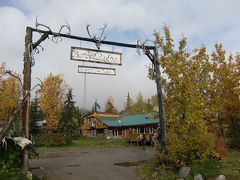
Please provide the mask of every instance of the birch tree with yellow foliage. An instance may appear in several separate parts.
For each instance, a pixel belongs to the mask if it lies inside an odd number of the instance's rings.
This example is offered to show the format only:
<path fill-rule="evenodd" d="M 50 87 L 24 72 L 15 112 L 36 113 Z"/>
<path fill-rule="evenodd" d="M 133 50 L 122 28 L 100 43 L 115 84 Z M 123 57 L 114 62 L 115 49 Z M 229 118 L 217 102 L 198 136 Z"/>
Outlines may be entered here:
<path fill-rule="evenodd" d="M 20 84 L 17 78 L 14 77 L 4 73 L 6 70 L 6 66 L 3 62 L 1 65 L 0 63 L 0 120 L 8 120 L 11 115 L 11 114 L 16 108 L 20 100 L 21 94 L 21 89 Z M 15 73 L 11 73 L 14 74 L 14 75 L 19 77 L 20 76 Z"/>
<path fill-rule="evenodd" d="M 39 93 L 40 93 L 39 99 L 40 107 L 42 110 L 45 116 L 47 123 L 46 128 L 49 129 L 55 129 L 57 128 L 61 113 L 63 109 L 63 103 L 64 103 L 67 86 L 62 76 L 63 75 L 55 75 L 51 74 L 46 78 L 44 79 L 43 83 L 43 87 Z"/>

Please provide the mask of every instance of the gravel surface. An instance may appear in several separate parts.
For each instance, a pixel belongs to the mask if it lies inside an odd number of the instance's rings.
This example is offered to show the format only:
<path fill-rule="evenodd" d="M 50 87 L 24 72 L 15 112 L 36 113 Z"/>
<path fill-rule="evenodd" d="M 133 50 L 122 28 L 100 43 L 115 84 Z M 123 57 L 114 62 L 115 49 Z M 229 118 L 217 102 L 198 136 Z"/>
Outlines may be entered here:
<path fill-rule="evenodd" d="M 110 148 L 93 149 L 87 148 L 72 148 L 42 148 L 38 150 L 40 155 L 38 159 L 30 159 L 30 166 L 32 169 L 32 173 L 47 180 L 113 180 L 135 180 L 139 179 L 137 176 L 135 171 L 137 166 L 142 162 L 146 161 L 153 157 L 154 153 L 154 149 L 150 147 L 143 149 L 140 147 L 132 147 Z"/>

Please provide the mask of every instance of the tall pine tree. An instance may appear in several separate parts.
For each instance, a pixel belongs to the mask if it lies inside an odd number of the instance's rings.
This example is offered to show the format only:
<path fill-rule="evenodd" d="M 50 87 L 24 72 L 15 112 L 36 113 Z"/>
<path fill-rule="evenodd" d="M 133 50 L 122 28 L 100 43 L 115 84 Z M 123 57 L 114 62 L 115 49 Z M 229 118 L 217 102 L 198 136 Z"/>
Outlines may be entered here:
<path fill-rule="evenodd" d="M 133 102 L 130 96 L 129 92 L 128 91 L 127 100 L 127 101 L 125 105 L 125 112 L 128 114 L 132 113 L 131 112 Z"/>
<path fill-rule="evenodd" d="M 76 118 L 75 117 L 75 111 L 76 109 L 74 105 L 75 105 L 75 102 L 73 100 L 72 89 L 69 89 L 68 93 L 67 94 L 67 99 L 64 103 L 63 112 L 62 110 L 61 116 L 58 127 L 59 132 L 64 135 L 67 136 L 71 137 L 70 138 L 77 135 L 78 131 L 78 123 Z"/>
<path fill-rule="evenodd" d="M 31 102 L 30 107 L 30 118 L 29 116 L 30 122 L 30 133 L 33 135 L 35 135 L 40 132 L 38 131 L 40 130 L 38 126 L 36 124 L 37 121 L 42 121 L 44 119 L 44 115 L 39 106 L 39 101 L 37 97 L 35 97 L 35 99 Z"/>

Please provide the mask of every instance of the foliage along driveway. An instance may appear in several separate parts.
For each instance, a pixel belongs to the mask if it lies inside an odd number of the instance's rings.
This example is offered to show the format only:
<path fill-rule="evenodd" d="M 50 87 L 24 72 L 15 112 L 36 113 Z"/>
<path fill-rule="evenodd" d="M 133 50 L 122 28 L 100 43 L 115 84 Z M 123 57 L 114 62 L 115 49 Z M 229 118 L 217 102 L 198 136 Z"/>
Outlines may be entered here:
<path fill-rule="evenodd" d="M 138 162 L 149 160 L 154 154 L 154 148 L 148 147 L 144 150 L 140 147 L 125 147 L 103 148 L 81 148 L 71 147 L 69 148 L 41 148 L 39 151 L 40 155 L 39 159 L 34 159 L 30 160 L 30 165 L 32 169 L 33 174 L 47 179 L 55 180 L 82 180 L 106 180 L 110 179 L 121 180 L 127 180 L 125 179 L 134 180 L 138 178 L 135 172 L 136 166 L 140 163 Z"/>

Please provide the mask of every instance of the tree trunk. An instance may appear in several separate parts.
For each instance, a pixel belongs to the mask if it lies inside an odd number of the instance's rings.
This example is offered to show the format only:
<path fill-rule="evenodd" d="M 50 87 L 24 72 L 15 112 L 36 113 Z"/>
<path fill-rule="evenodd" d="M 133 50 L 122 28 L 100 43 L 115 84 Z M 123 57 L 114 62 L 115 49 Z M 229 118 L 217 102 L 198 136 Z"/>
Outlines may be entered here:
<path fill-rule="evenodd" d="M 23 62 L 24 60 L 23 79 L 23 90 L 24 90 L 23 94 L 24 98 L 27 94 L 28 93 L 28 96 L 23 106 L 22 115 L 22 121 L 23 131 L 25 138 L 29 139 L 29 117 L 30 99 L 30 93 L 27 92 L 29 92 L 31 88 L 31 63 L 30 50 L 30 46 L 32 43 L 32 29 L 29 27 L 26 28 L 25 44 L 25 48 L 24 57 Z M 28 154 L 26 149 L 25 148 L 22 152 L 22 157 L 21 168 L 22 172 L 27 172 L 28 170 Z"/>
<path fill-rule="evenodd" d="M 167 137 L 166 120 L 164 108 L 163 101 L 163 95 L 161 83 L 161 76 L 159 63 L 159 59 L 157 45 L 154 51 L 154 60 L 153 58 L 154 65 L 154 69 L 156 77 L 155 81 L 156 81 L 157 91 L 158 103 L 159 111 L 160 129 L 159 127 L 157 134 L 158 132 L 158 139 L 161 147 L 165 152 L 167 145 Z"/>

